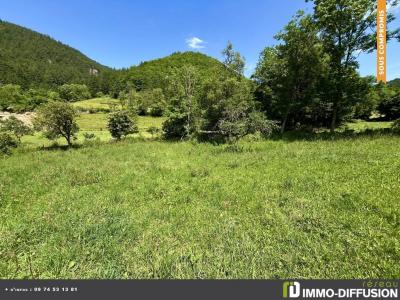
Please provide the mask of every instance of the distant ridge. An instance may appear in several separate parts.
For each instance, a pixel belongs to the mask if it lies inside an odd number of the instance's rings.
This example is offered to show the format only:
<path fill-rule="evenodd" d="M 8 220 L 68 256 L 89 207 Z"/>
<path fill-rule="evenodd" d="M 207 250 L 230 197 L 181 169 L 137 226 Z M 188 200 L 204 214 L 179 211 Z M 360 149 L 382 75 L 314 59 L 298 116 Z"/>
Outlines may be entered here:
<path fill-rule="evenodd" d="M 104 66 L 89 58 L 77 50 L 53 39 L 48 36 L 14 24 L 0 20 L 0 83 L 11 83 L 18 84 L 25 88 L 34 87 L 42 87 L 46 88 L 59 85 L 66 83 L 87 83 L 93 76 L 97 76 L 109 68 Z"/>

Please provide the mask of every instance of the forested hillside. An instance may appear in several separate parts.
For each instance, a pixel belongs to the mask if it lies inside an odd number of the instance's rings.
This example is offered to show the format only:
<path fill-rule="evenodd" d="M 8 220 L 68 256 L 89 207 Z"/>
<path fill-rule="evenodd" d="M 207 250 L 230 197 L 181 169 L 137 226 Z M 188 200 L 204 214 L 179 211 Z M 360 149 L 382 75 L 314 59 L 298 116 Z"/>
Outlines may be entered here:
<path fill-rule="evenodd" d="M 208 77 L 219 72 L 225 72 L 226 69 L 222 63 L 216 59 L 198 52 L 176 52 L 169 56 L 151 61 L 141 63 L 140 65 L 132 67 L 127 71 L 127 75 L 130 80 L 134 82 L 138 89 L 147 89 L 162 88 L 164 89 L 168 81 L 167 78 L 171 73 L 172 68 L 178 69 L 188 65 L 195 67 L 201 78 Z"/>
<path fill-rule="evenodd" d="M 5 84 L 10 83 L 19 85 L 25 89 L 33 87 L 53 88 L 66 83 L 85 83 L 90 85 L 93 77 L 97 77 L 105 71 L 109 69 L 83 55 L 82 53 L 47 36 L 14 24 L 0 20 L 0 83 Z"/>

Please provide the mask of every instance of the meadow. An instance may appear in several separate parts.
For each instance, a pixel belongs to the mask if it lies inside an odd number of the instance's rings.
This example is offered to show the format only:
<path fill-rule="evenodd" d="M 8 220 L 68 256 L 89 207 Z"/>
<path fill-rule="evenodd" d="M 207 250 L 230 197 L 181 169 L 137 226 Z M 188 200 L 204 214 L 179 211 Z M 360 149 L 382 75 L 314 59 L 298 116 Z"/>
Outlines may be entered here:
<path fill-rule="evenodd" d="M 108 113 L 112 111 L 113 107 L 120 108 L 119 100 L 108 98 L 95 98 L 93 99 L 85 100 L 74 102 L 73 106 L 80 112 L 77 121 L 80 130 L 74 143 L 79 145 L 85 142 L 85 134 L 94 134 L 94 138 L 93 141 L 102 142 L 107 142 L 112 139 L 107 127 Z M 139 133 L 133 136 L 147 139 L 160 137 L 160 134 L 152 135 L 146 131 L 151 127 L 162 128 L 162 124 L 166 119 L 163 117 L 158 117 L 138 116 L 137 122 Z M 47 147 L 56 145 L 61 146 L 66 145 L 65 139 L 61 138 L 54 141 L 50 141 L 44 137 L 42 133 L 38 132 L 31 136 L 24 136 L 22 140 L 25 147 L 30 148 Z"/>
<path fill-rule="evenodd" d="M 307 139 L 289 137 L 264 141 L 243 140 L 236 146 L 186 142 L 168 142 L 133 137 L 121 142 L 107 142 L 66 150 L 46 148 L 40 150 L 28 148 L 18 151 L 12 156 L 0 160 L 0 278 L 236 278 L 398 278 L 400 274 L 400 197 L 400 137 L 378 133 Z M 104 126 L 104 114 L 81 115 L 80 126 L 96 133 L 96 127 L 85 118 L 94 118 Z M 141 119 L 143 128 L 161 119 Z M 366 124 L 356 124 L 358 129 Z"/>

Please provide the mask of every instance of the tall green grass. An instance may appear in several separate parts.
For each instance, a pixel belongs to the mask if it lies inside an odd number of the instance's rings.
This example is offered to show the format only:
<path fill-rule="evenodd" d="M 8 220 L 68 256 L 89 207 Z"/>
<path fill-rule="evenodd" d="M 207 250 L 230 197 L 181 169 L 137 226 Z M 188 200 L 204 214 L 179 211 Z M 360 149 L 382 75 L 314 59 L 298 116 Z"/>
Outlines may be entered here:
<path fill-rule="evenodd" d="M 400 196 L 400 137 L 369 137 L 328 141 L 280 140 L 215 146 L 209 144 L 150 142 L 132 140 L 63 151 L 59 150 L 23 151 L 0 161 L 0 278 L 398 278 L 400 274 Z"/>

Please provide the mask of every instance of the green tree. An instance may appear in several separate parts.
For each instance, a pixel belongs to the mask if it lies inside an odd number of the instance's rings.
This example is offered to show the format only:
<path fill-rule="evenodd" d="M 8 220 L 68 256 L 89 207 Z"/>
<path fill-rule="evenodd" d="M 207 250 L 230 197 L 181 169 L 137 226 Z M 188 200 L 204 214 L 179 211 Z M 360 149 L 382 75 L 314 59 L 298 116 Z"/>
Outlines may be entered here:
<path fill-rule="evenodd" d="M 52 140 L 61 137 L 65 138 L 69 147 L 72 145 L 72 140 L 75 136 L 79 129 L 79 128 L 76 122 L 77 112 L 71 104 L 63 102 L 49 102 L 38 109 L 36 117 L 33 121 L 35 129 L 42 130 L 47 138 Z"/>
<path fill-rule="evenodd" d="M 238 52 L 234 51 L 233 45 L 229 40 L 226 47 L 222 52 L 222 54 L 224 58 L 223 62 L 226 67 L 240 75 L 244 75 L 245 63 L 245 58 L 241 56 L 242 55 Z"/>
<path fill-rule="evenodd" d="M 198 119 L 199 110 L 198 101 L 198 95 L 200 88 L 200 83 L 198 70 L 195 67 L 188 65 L 172 70 L 168 78 L 169 84 L 168 93 L 175 96 L 170 101 L 170 105 L 168 115 L 168 119 L 164 122 L 163 127 L 165 137 L 170 138 L 178 138 L 182 139 L 192 135 L 192 134 L 196 132 L 196 123 Z"/>
<path fill-rule="evenodd" d="M 272 110 L 273 115 L 281 120 L 281 132 L 284 132 L 289 121 L 292 125 L 297 122 L 305 121 L 299 118 L 300 112 L 305 110 L 317 96 L 320 79 L 326 68 L 325 64 L 327 59 L 324 54 L 321 42 L 318 37 L 317 33 L 317 29 L 311 17 L 300 11 L 297 15 L 275 38 L 283 43 L 275 47 L 266 48 L 262 53 L 253 78 L 258 85 L 259 92 L 263 90 L 260 99 L 264 102 L 271 102 L 268 104 L 263 103 L 265 108 Z"/>
<path fill-rule="evenodd" d="M 66 101 L 71 102 L 88 99 L 92 96 L 87 86 L 83 84 L 65 84 L 61 86 L 60 86 L 58 90 L 61 98 L 62 99 Z"/>
<path fill-rule="evenodd" d="M 323 42 L 325 52 L 329 55 L 330 59 L 329 64 L 329 86 L 324 87 L 331 92 L 325 94 L 332 107 L 330 128 L 333 132 L 338 122 L 348 112 L 348 107 L 354 105 L 353 98 L 348 96 L 348 88 L 352 89 L 354 88 L 351 82 L 354 78 L 354 70 L 358 67 L 357 56 L 360 52 L 365 51 L 370 52 L 376 48 L 376 34 L 372 29 L 376 28 L 377 16 L 377 0 L 307 0 L 313 3 L 314 7 L 314 19 L 319 30 L 319 34 Z M 398 36 L 398 30 L 390 31 L 386 34 L 388 39 Z M 388 24 L 394 20 L 394 14 L 389 12 L 388 17 Z M 396 5 L 398 0 L 388 0 L 389 5 Z"/>
<path fill-rule="evenodd" d="M 129 111 L 123 110 L 121 111 L 117 111 L 109 115 L 108 124 L 108 128 L 113 138 L 119 140 L 123 137 L 138 132 L 137 122 L 135 117 Z"/>
<path fill-rule="evenodd" d="M 0 131 L 7 131 L 13 133 L 13 135 L 17 138 L 20 143 L 22 136 L 26 135 L 30 135 L 34 133 L 33 132 L 32 128 L 28 126 L 22 121 L 18 119 L 14 116 L 10 116 L 10 117 L 4 120 L 0 120 Z"/>
<path fill-rule="evenodd" d="M 25 110 L 27 104 L 27 100 L 25 95 L 24 94 L 22 89 L 21 86 L 13 84 L 9 84 L 1 85 L 0 83 L 0 110 L 11 111 L 16 112 L 20 112 Z"/>
<path fill-rule="evenodd" d="M 373 76 L 368 76 L 362 79 L 368 87 L 367 88 L 367 92 L 366 96 L 364 100 L 357 103 L 354 108 L 354 118 L 368 120 L 373 114 L 377 112 L 378 107 L 380 100 L 379 93 L 377 87 L 382 84 L 375 85 L 377 79 Z"/>
<path fill-rule="evenodd" d="M 399 118 L 400 118 L 400 95 L 398 94 L 394 96 L 389 98 L 383 99 L 383 101 L 378 105 L 378 109 L 381 114 L 384 115 L 387 120 L 395 120 Z"/>
<path fill-rule="evenodd" d="M 148 94 L 149 100 L 149 105 L 147 110 L 150 115 L 155 117 L 159 117 L 163 115 L 166 109 L 167 105 L 163 91 L 159 88 L 151 90 Z"/>

